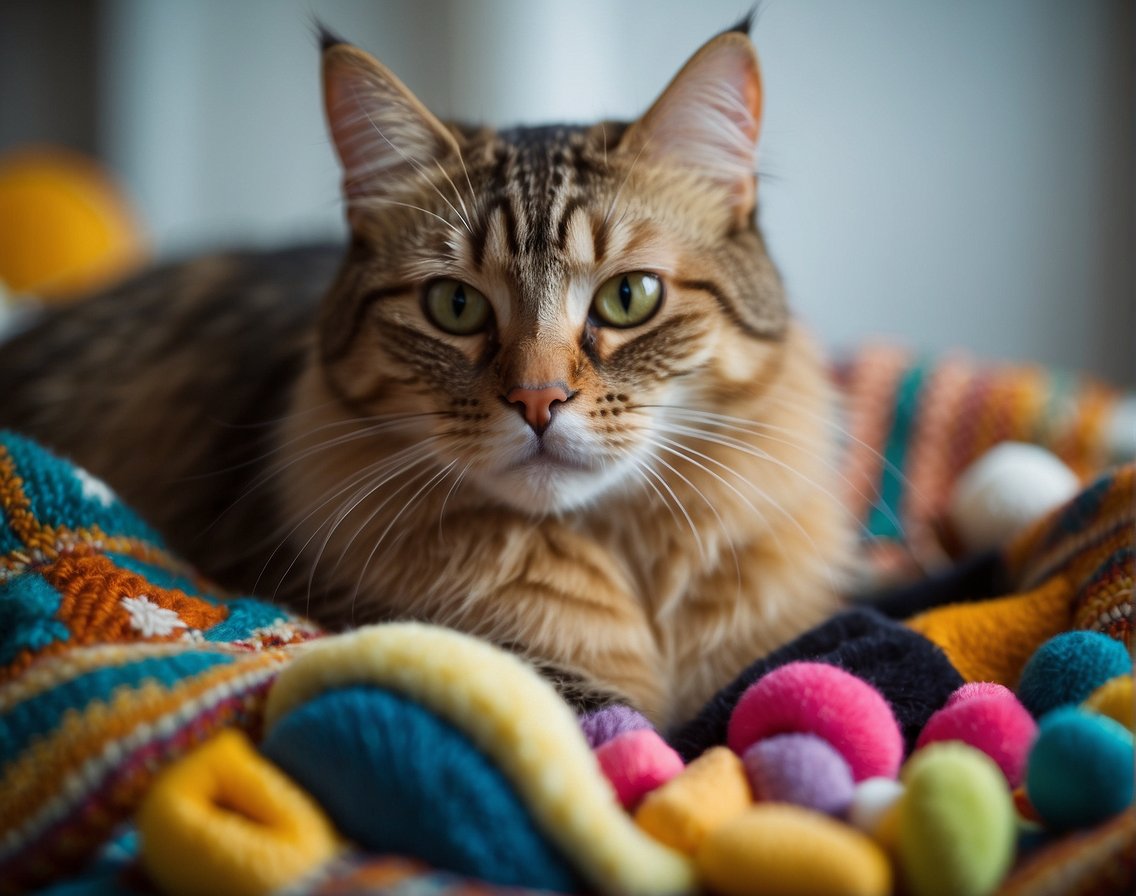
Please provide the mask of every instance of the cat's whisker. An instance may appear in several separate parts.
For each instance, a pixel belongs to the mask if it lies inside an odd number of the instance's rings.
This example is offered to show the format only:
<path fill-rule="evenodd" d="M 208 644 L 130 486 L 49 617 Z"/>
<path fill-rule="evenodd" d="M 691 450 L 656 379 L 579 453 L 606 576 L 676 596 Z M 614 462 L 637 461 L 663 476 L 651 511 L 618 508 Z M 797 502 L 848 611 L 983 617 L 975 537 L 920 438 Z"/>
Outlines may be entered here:
<path fill-rule="evenodd" d="M 662 435 L 647 439 L 649 443 L 663 450 L 680 457 L 708 474 L 739 498 L 747 507 L 752 512 L 767 526 L 769 521 L 767 516 L 758 508 L 735 486 L 696 458 L 716 466 L 728 472 L 744 483 L 752 486 L 750 480 L 725 463 L 679 442 Z M 716 516 L 724 529 L 725 525 L 715 511 Z"/>
<path fill-rule="evenodd" d="M 404 162 L 412 166 L 432 188 L 438 196 L 463 223 L 468 234 L 472 237 L 473 233 L 469 220 L 460 213 L 450 201 L 433 182 L 423 165 L 416 159 L 402 151 L 394 142 L 389 139 L 371 115 L 367 105 L 361 102 L 353 85 L 352 92 L 356 94 L 355 99 L 357 106 L 361 111 L 374 131 Z M 453 225 L 440 216 L 435 215 L 438 219 L 453 227 Z M 435 159 L 435 162 L 441 170 L 441 164 Z M 443 168 L 442 173 L 448 178 Z M 459 203 L 462 198 L 458 195 Z"/>
<path fill-rule="evenodd" d="M 242 493 L 230 502 L 227 507 L 199 534 L 204 535 L 213 529 L 226 516 L 257 491 L 284 474 L 297 464 L 306 462 L 314 456 L 355 441 L 371 438 L 392 429 L 397 429 L 411 420 L 437 415 L 433 413 L 393 416 L 389 419 L 317 443 L 295 453 L 289 453 L 290 459 L 284 464 L 268 464 L 265 469 L 252 479 Z M 297 441 L 304 441 L 309 435 L 305 433 L 284 444 L 289 445 Z M 274 452 L 270 452 L 265 458 L 271 457 Z"/>
<path fill-rule="evenodd" d="M 357 428 L 362 424 L 375 429 L 367 429 L 370 434 L 376 434 L 381 430 L 376 427 L 385 427 L 389 424 L 430 417 L 441 416 L 440 412 L 421 412 L 423 413 L 375 415 L 366 417 L 350 417 L 331 421 L 304 431 L 300 434 L 276 443 L 266 452 L 233 465 L 193 476 L 184 477 L 178 481 L 194 481 L 230 473 L 249 466 L 258 465 L 276 455 L 285 454 L 292 445 L 305 441 L 315 434 L 331 429 L 348 427 Z M 332 442 L 319 443 L 324 447 L 336 447 Z M 290 418 L 286 417 L 277 422 L 286 422 Z M 324 406 L 335 402 L 327 402 Z"/>
<path fill-rule="evenodd" d="M 471 223 L 471 216 L 463 198 L 456 184 L 442 165 L 440 161 L 434 160 L 439 171 L 453 189 L 455 197 L 461 207 L 461 213 L 451 205 L 451 207 L 460 218 L 468 231 L 472 237 L 473 229 Z"/>
<path fill-rule="evenodd" d="M 750 421 L 751 425 L 741 425 L 726 421 L 739 419 L 710 412 L 666 406 L 655 407 L 666 407 L 670 416 L 695 422 L 711 423 L 720 428 L 755 436 L 762 440 L 784 445 L 799 451 L 816 460 L 845 485 L 848 490 L 868 506 L 876 506 L 889 522 L 900 532 L 904 528 L 897 513 L 884 501 L 879 489 L 875 487 L 867 494 L 842 471 L 839 466 L 831 461 L 830 456 L 833 452 L 829 443 L 819 439 L 814 443 L 806 443 L 797 432 L 789 428 L 761 421 Z M 815 451 L 815 445 L 829 450 Z M 778 432 L 778 436 L 772 436 L 769 432 Z M 866 528 L 861 524 L 861 528 L 868 535 Z M 786 435 L 793 438 L 779 438 Z M 740 446 L 747 444 L 739 441 Z"/>
<path fill-rule="evenodd" d="M 281 531 L 287 524 L 282 525 L 270 538 L 271 542 L 275 542 L 276 546 L 266 559 L 257 578 L 254 592 L 259 587 L 259 583 L 281 549 L 289 545 L 294 534 L 322 509 L 364 481 L 371 480 L 368 484 L 357 490 L 351 500 L 360 495 L 364 496 L 368 489 L 382 486 L 374 483 L 375 478 L 382 476 L 384 471 L 400 465 L 405 458 L 413 456 L 417 446 L 410 446 L 392 455 L 383 458 L 357 471 L 345 480 L 345 484 L 327 496 L 294 524 L 285 532 Z M 293 559 L 282 574 L 277 584 L 277 591 L 291 569 L 326 523 L 316 528 L 315 532 L 295 552 Z"/>
<path fill-rule="evenodd" d="M 438 527 L 438 534 L 440 542 L 444 540 L 444 534 L 443 525 L 445 518 L 447 506 L 449 501 L 461 484 L 467 474 L 474 464 L 470 461 L 457 475 L 454 482 L 443 499 L 439 512 Z"/>
<path fill-rule="evenodd" d="M 429 493 L 457 465 L 458 461 L 454 460 L 438 471 L 408 499 L 387 524 L 372 547 L 361 567 L 354 591 L 351 598 L 351 617 L 354 622 L 354 612 L 356 601 L 361 590 L 364 580 L 372 562 L 389 533 L 402 517 L 404 513 L 424 495 Z"/>
<path fill-rule="evenodd" d="M 846 428 L 840 425 L 835 416 L 823 415 L 800 406 L 786 399 L 770 395 L 772 401 L 832 428 L 842 439 L 863 449 L 882 464 L 882 468 L 898 479 L 911 494 L 919 500 L 926 503 L 928 499 L 908 477 L 905 473 L 876 448 L 854 435 Z"/>
<path fill-rule="evenodd" d="M 348 205 L 352 207 L 380 203 L 405 208 L 421 212 L 432 217 L 450 229 L 459 236 L 464 238 L 465 235 L 461 229 L 445 218 L 433 211 L 414 204 L 392 199 L 388 197 L 372 194 L 365 194 L 348 199 Z"/>
<path fill-rule="evenodd" d="M 672 505 L 663 494 L 648 475 L 653 472 L 647 463 L 631 455 L 631 461 L 635 470 L 639 475 L 637 481 L 644 483 L 650 488 L 659 499 L 662 504 L 669 512 L 676 525 L 682 525 L 682 521 Z"/>
<path fill-rule="evenodd" d="M 651 141 L 650 134 L 641 146 L 615 192 L 603 219 L 603 227 L 607 227 L 618 202 L 626 185 L 638 163 L 643 153 Z"/>
<path fill-rule="evenodd" d="M 677 497 L 669 483 L 667 483 L 665 477 L 659 476 L 659 481 L 673 498 L 686 520 L 697 543 L 700 558 L 705 562 L 709 559 L 704 543 L 698 531 L 698 527 L 694 523 L 682 501 Z M 663 466 L 680 479 L 707 504 L 710 509 L 716 513 L 711 502 L 706 497 L 693 483 L 673 466 L 656 454 L 653 459 Z M 648 464 L 647 469 L 658 476 L 658 471 L 654 471 Z"/>
<path fill-rule="evenodd" d="M 801 471 L 770 454 L 745 443 L 693 428 L 671 424 L 662 424 L 660 428 L 678 435 L 683 435 L 714 443 L 740 451 L 760 460 L 770 463 L 792 474 L 805 484 L 818 490 L 835 502 L 840 501 L 828 489 L 816 482 Z M 750 485 L 757 491 L 768 505 L 778 511 L 785 519 L 812 547 L 817 556 L 824 562 L 827 575 L 835 591 L 839 589 L 830 566 L 815 541 L 794 514 L 788 511 L 765 490 L 750 481 Z"/>
<path fill-rule="evenodd" d="M 225 429 L 237 431 L 270 429 L 274 429 L 289 422 L 318 413 L 338 403 L 334 398 L 323 402 L 315 402 L 311 406 L 298 410 L 292 410 L 279 416 L 250 422 L 236 422 L 211 416 L 210 421 L 214 424 Z M 352 421 L 344 419 L 336 422 L 342 424 L 346 424 Z"/>
<path fill-rule="evenodd" d="M 656 448 L 677 457 L 708 474 L 733 493 L 768 527 L 768 518 L 732 484 L 691 456 L 695 455 L 717 464 L 732 473 L 744 482 L 749 482 L 729 466 L 663 436 L 657 438 L 646 438 L 646 442 Z M 703 498 L 718 523 L 720 532 L 727 533 L 729 529 L 714 504 L 682 474 L 677 474 Z M 742 584 L 740 562 L 732 539 L 727 539 L 735 568 L 737 593 L 740 598 Z M 770 528 L 779 544 L 775 531 Z"/>
<path fill-rule="evenodd" d="M 471 204 L 476 208 L 477 192 L 473 187 L 461 147 L 460 142 L 456 144 L 458 158 L 469 192 Z M 472 215 L 469 219 L 472 220 Z"/>
<path fill-rule="evenodd" d="M 326 533 L 312 561 L 308 582 L 308 590 L 310 594 L 318 567 L 334 535 L 345 520 L 367 500 L 378 491 L 391 482 L 402 477 L 431 459 L 428 455 L 420 454 L 415 456 L 418 446 L 399 453 L 397 462 L 386 467 L 394 471 L 382 475 L 379 481 L 370 483 L 342 505 L 332 518 L 320 525 L 297 554 L 297 558 L 306 551 L 311 542 L 321 529 L 326 528 Z M 403 483 L 375 507 L 342 550 L 331 572 L 333 578 L 355 538 L 408 483 Z"/>

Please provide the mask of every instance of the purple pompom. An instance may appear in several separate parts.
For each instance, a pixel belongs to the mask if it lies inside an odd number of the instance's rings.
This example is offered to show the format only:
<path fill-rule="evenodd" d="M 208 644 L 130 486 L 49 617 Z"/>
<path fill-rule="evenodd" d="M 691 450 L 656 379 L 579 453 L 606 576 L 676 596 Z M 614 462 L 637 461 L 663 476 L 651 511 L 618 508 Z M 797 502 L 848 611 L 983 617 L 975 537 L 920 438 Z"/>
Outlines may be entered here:
<path fill-rule="evenodd" d="M 822 738 L 811 734 L 794 733 L 774 736 L 758 741 L 744 753 L 743 762 L 756 800 L 791 803 L 834 815 L 843 814 L 853 800 L 854 784 L 850 767 L 838 751 Z"/>
<path fill-rule="evenodd" d="M 647 729 L 653 729 L 653 725 L 641 714 L 627 706 L 619 705 L 611 705 L 580 716 L 580 725 L 591 747 L 595 749 L 620 734 L 629 731 Z"/>

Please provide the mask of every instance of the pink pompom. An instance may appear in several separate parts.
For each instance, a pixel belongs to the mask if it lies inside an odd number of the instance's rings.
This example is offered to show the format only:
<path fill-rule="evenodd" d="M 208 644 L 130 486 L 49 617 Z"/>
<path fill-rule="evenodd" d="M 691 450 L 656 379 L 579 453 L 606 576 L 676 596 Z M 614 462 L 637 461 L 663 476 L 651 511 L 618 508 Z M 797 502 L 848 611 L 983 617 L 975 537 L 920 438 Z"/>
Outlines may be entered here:
<path fill-rule="evenodd" d="M 596 757 L 604 774 L 612 785 L 622 805 L 630 810 L 648 793 L 682 772 L 684 767 L 681 757 L 652 729 L 639 729 L 624 732 L 607 741 L 595 750 Z"/>
<path fill-rule="evenodd" d="M 1013 692 L 1005 686 L 995 682 L 970 682 L 961 686 L 951 694 L 944 706 L 948 707 L 977 697 L 996 697 L 1000 699 L 1013 698 Z"/>
<path fill-rule="evenodd" d="M 842 755 L 857 782 L 870 777 L 895 777 L 902 762 L 904 747 L 901 731 L 889 704 L 877 690 L 865 681 L 835 666 L 813 662 L 793 662 L 771 671 L 748 688 L 736 705 L 728 725 L 727 742 L 731 749 L 740 755 L 754 742 L 773 735 L 793 732 L 812 733 L 824 739 Z"/>
<path fill-rule="evenodd" d="M 915 744 L 917 749 L 931 743 L 953 740 L 963 742 L 987 754 L 998 764 L 1012 789 L 1022 782 L 1030 748 L 1037 736 L 1038 726 L 1029 712 L 1009 690 L 999 685 L 989 685 L 984 691 L 973 690 L 970 696 L 959 694 L 973 685 L 964 685 L 948 700 L 947 704 L 929 719 Z"/>

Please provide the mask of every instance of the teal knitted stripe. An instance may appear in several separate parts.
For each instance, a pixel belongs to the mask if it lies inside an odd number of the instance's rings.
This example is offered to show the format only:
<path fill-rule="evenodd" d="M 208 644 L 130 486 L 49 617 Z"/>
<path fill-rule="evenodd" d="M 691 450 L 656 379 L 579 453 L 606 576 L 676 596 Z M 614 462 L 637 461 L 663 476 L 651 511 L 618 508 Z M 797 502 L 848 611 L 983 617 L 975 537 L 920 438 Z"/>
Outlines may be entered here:
<path fill-rule="evenodd" d="M 898 523 L 903 497 L 905 478 L 903 474 L 913 428 L 919 412 L 919 398 L 926 372 L 926 366 L 920 363 L 912 366 L 904 375 L 897 390 L 893 423 L 883 450 L 884 460 L 879 489 L 879 496 L 871 511 L 867 525 L 868 531 L 874 537 L 901 540 L 904 534 Z"/>
<path fill-rule="evenodd" d="M 0 767 L 13 759 L 36 738 L 48 734 L 59 726 L 65 713 L 73 709 L 81 712 L 95 701 L 109 701 L 115 692 L 122 688 L 136 688 L 150 680 L 167 687 L 176 685 L 209 669 L 234 662 L 234 655 L 196 651 L 161 657 L 150 657 L 130 663 L 94 670 L 64 682 L 28 700 L 15 704 L 0 715 Z"/>
<path fill-rule="evenodd" d="M 164 543 L 158 534 L 146 524 L 101 483 L 89 476 L 79 468 L 57 457 L 33 441 L 10 432 L 0 430 L 0 445 L 7 450 L 23 483 L 23 490 L 29 502 L 29 510 L 41 525 L 73 531 L 97 526 L 110 536 L 137 538 L 163 549 Z"/>

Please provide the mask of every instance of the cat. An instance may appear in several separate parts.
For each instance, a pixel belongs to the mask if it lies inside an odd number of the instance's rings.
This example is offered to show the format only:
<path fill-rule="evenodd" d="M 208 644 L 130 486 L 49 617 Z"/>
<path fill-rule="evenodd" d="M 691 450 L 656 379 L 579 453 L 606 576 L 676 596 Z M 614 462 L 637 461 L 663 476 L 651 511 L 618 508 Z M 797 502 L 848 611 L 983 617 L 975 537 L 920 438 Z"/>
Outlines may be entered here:
<path fill-rule="evenodd" d="M 702 45 L 637 121 L 497 130 L 441 122 L 379 61 L 328 32 L 321 34 L 325 114 L 340 162 L 350 235 L 347 246 L 219 255 L 160 268 L 95 299 L 57 311 L 0 349 L 0 423 L 34 436 L 101 476 L 203 571 L 232 588 L 278 597 L 332 627 L 411 617 L 465 630 L 517 651 L 546 672 L 578 706 L 627 701 L 661 725 L 683 719 L 750 662 L 834 612 L 852 551 L 853 529 L 836 495 L 831 391 L 820 352 L 792 315 L 757 224 L 755 157 L 763 99 L 758 64 L 747 21 Z"/>

